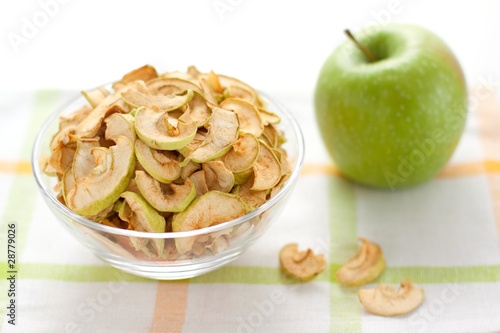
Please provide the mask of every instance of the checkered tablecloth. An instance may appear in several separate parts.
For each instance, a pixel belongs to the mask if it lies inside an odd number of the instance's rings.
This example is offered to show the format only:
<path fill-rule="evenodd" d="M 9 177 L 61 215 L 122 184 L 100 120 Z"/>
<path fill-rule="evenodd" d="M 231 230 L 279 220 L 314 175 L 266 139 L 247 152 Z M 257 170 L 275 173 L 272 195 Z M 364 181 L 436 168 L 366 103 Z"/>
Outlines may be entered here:
<path fill-rule="evenodd" d="M 494 91 L 485 89 L 477 97 L 471 93 L 470 113 L 464 135 L 450 163 L 435 180 L 418 187 L 394 192 L 378 190 L 357 186 L 343 179 L 328 158 L 317 132 L 310 94 L 270 94 L 285 104 L 298 118 L 306 138 L 306 160 L 301 177 L 284 212 L 267 233 L 238 260 L 214 272 L 187 281 L 161 282 L 136 277 L 111 268 L 96 258 L 62 228 L 46 206 L 36 187 L 30 168 L 30 152 L 36 133 L 48 115 L 78 93 L 61 91 L 0 92 L 0 245 L 2 280 L 0 284 L 0 315 L 1 332 L 340 332 L 468 332 L 500 332 L 500 105 Z M 357 252 L 357 236 L 363 236 L 379 244 L 384 251 L 388 267 L 376 282 L 397 285 L 405 276 L 425 289 L 426 299 L 420 308 L 408 315 L 392 318 L 378 317 L 365 312 L 357 300 L 357 289 L 339 286 L 335 277 L 336 268 Z M 283 276 L 278 268 L 278 250 L 290 241 L 326 254 L 329 267 L 312 282 L 299 284 Z M 7 259 L 8 224 L 16 224 L 16 311 L 15 326 L 9 323 L 10 286 Z"/>

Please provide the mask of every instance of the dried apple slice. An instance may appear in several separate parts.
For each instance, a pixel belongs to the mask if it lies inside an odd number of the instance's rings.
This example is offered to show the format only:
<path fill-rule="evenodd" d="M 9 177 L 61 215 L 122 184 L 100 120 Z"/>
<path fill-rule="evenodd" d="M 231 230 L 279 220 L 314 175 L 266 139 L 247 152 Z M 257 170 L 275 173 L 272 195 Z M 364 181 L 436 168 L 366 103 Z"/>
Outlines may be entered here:
<path fill-rule="evenodd" d="M 54 136 L 51 141 L 50 147 L 52 151 L 57 147 L 59 143 L 67 144 L 71 141 L 70 137 L 74 135 L 78 124 L 85 119 L 92 110 L 91 106 L 85 105 L 74 112 L 68 116 L 60 116 L 59 130 Z"/>
<path fill-rule="evenodd" d="M 425 293 L 423 289 L 412 284 L 408 278 L 407 278 L 401 282 L 399 291 L 392 286 L 381 284 L 373 289 L 362 289 L 358 291 L 358 298 L 367 311 L 376 315 L 385 316 L 393 316 L 406 314 L 414 310 L 420 306 L 424 300 L 425 296 Z"/>
<path fill-rule="evenodd" d="M 76 182 L 74 177 L 73 174 L 73 169 L 72 167 L 68 167 L 66 171 L 64 173 L 62 179 L 61 193 L 62 193 L 64 200 L 67 206 L 67 196 L 70 191 L 74 188 Z"/>
<path fill-rule="evenodd" d="M 44 168 L 44 172 L 52 174 L 56 174 L 59 178 L 63 175 L 67 168 L 72 165 L 76 149 L 76 142 L 70 142 L 66 144 L 62 142 L 59 142 L 53 151 L 46 164 Z"/>
<path fill-rule="evenodd" d="M 252 168 L 254 173 L 254 183 L 251 190 L 266 190 L 270 189 L 276 185 L 280 180 L 282 175 L 281 166 L 279 160 L 269 147 L 269 146 L 262 141 L 259 141 L 260 145 L 260 149 L 257 161 L 255 163 Z"/>
<path fill-rule="evenodd" d="M 150 108 L 156 106 L 161 110 L 165 112 L 176 110 L 187 104 L 193 96 L 193 90 L 188 90 L 180 94 L 168 95 L 148 95 L 136 89 L 129 89 L 121 94 L 122 98 L 130 105 L 137 107 L 143 107 Z"/>
<path fill-rule="evenodd" d="M 132 212 L 128 222 L 134 230 L 150 232 L 165 232 L 166 223 L 165 218 L 158 213 L 146 200 L 137 194 L 132 192 L 125 192 L 120 195 L 122 196 Z M 153 239 L 151 241 L 157 255 L 161 255 L 164 247 L 164 239 Z M 142 249 L 144 252 L 144 247 Z"/>
<path fill-rule="evenodd" d="M 125 191 L 132 192 L 136 193 L 137 194 L 141 195 L 141 193 L 137 185 L 137 183 L 135 179 L 131 179 L 128 186 Z M 137 168 L 136 167 L 135 171 L 140 171 L 145 172 L 142 170 L 137 170 Z M 138 164 L 136 161 L 136 165 Z"/>
<path fill-rule="evenodd" d="M 283 187 L 287 181 L 290 177 L 290 174 L 284 174 L 281 178 L 279 182 L 271 189 L 271 191 L 268 196 L 268 200 L 271 198 L 275 197 Z"/>
<path fill-rule="evenodd" d="M 240 173 L 247 170 L 251 169 L 257 160 L 260 150 L 260 145 L 258 140 L 253 134 L 249 133 L 242 133 L 237 140 L 232 146 L 228 153 L 223 156 L 222 159 L 227 169 L 234 173 Z"/>
<path fill-rule="evenodd" d="M 312 279 L 320 273 L 326 268 L 326 259 L 324 255 L 320 254 L 315 254 L 310 248 L 305 251 L 298 251 L 298 244 L 287 244 L 281 249 L 279 257 L 280 257 L 280 265 L 282 270 L 288 275 L 294 278 L 304 281 L 308 281 Z"/>
<path fill-rule="evenodd" d="M 115 91 L 118 90 L 125 85 L 131 82 L 139 80 L 146 82 L 155 78 L 158 76 L 156 69 L 152 66 L 148 65 L 145 65 L 141 67 L 133 70 L 124 75 L 121 80 L 114 83 L 113 88 Z"/>
<path fill-rule="evenodd" d="M 211 86 L 215 93 L 222 94 L 224 89 L 223 88 L 219 80 L 219 78 L 217 74 L 216 74 L 212 71 L 209 72 L 209 73 L 205 75 L 205 78 L 207 82 Z"/>
<path fill-rule="evenodd" d="M 279 135 L 280 135 L 279 131 L 276 127 L 271 124 L 270 124 L 266 126 L 265 126 L 262 134 L 261 139 L 267 143 L 272 147 L 278 147 L 279 145 Z"/>
<path fill-rule="evenodd" d="M 188 104 L 191 119 L 197 124 L 197 127 L 201 127 L 205 125 L 211 114 L 213 111 L 209 108 L 205 99 L 201 94 L 195 92 L 192 99 Z"/>
<path fill-rule="evenodd" d="M 289 175 L 292 173 L 292 169 L 290 164 L 288 160 L 288 155 L 287 151 L 282 148 L 279 148 L 272 150 L 275 151 L 280 158 L 280 163 L 282 167 L 282 175 Z"/>
<path fill-rule="evenodd" d="M 146 82 L 157 77 L 157 72 L 155 68 L 153 66 L 146 64 L 146 65 L 131 71 L 127 73 L 122 77 L 121 82 L 128 83 L 137 80 L 141 80 L 145 82 Z"/>
<path fill-rule="evenodd" d="M 240 185 L 246 182 L 253 174 L 253 169 L 249 169 L 241 172 L 235 173 L 234 174 L 235 180 L 235 184 L 238 185 Z"/>
<path fill-rule="evenodd" d="M 99 147 L 99 138 L 95 138 L 91 139 L 83 139 L 78 141 L 72 165 L 72 172 L 75 182 L 88 176 L 98 164 L 97 162 L 96 155 L 97 153 L 93 154 L 92 151 L 95 148 Z"/>
<path fill-rule="evenodd" d="M 96 168 L 98 172 L 91 172 L 88 176 L 76 181 L 74 188 L 67 194 L 67 201 L 68 207 L 78 214 L 85 216 L 92 216 L 97 214 L 116 201 L 127 187 L 135 167 L 135 162 L 134 149 L 130 141 L 125 137 L 121 136 L 117 138 L 116 145 L 109 148 L 101 148 L 106 151 L 106 157 Z"/>
<path fill-rule="evenodd" d="M 194 185 L 188 177 L 183 184 L 179 185 L 173 184 L 165 184 L 161 183 L 143 171 L 136 171 L 136 183 L 142 195 L 151 206 L 161 212 L 180 212 L 186 209 L 186 207 L 196 198 L 196 190 Z"/>
<path fill-rule="evenodd" d="M 92 216 L 88 216 L 87 219 L 97 222 L 101 223 L 102 220 L 109 217 L 114 214 L 113 209 L 114 205 L 112 203 L 111 205 L 107 207 L 103 210 L 97 214 Z"/>
<path fill-rule="evenodd" d="M 180 149 L 176 150 L 183 156 L 186 157 L 202 144 L 206 137 L 206 133 L 202 133 L 198 131 L 195 135 L 194 139 L 189 143 L 185 146 Z"/>
<path fill-rule="evenodd" d="M 200 81 L 200 85 L 203 91 L 203 94 L 206 99 L 207 103 L 208 106 L 213 109 L 213 108 L 218 107 L 219 103 L 217 98 L 218 94 L 214 91 L 210 84 L 209 84 L 205 78 L 201 78 Z"/>
<path fill-rule="evenodd" d="M 272 124 L 279 124 L 281 121 L 280 117 L 274 113 L 271 112 L 266 109 L 262 108 L 258 108 L 264 125 L 265 126 Z"/>
<path fill-rule="evenodd" d="M 238 133 L 239 125 L 237 115 L 233 112 L 219 108 L 214 108 L 211 116 L 208 122 L 209 127 L 207 136 L 200 146 L 187 156 L 180 166 L 184 166 L 191 160 L 197 163 L 203 163 L 217 158 L 228 152 L 238 137 Z"/>
<path fill-rule="evenodd" d="M 202 74 L 197 68 L 197 67 L 193 65 L 189 65 L 191 66 L 188 66 L 186 73 L 188 75 L 193 79 L 199 79 Z"/>
<path fill-rule="evenodd" d="M 190 90 L 203 96 L 203 90 L 197 85 L 190 81 L 178 78 L 160 77 L 146 83 L 146 85 L 151 92 L 156 95 L 173 95 L 181 93 L 185 91 Z"/>
<path fill-rule="evenodd" d="M 145 84 L 141 81 L 133 81 L 114 93 L 108 96 L 87 115 L 77 126 L 75 134 L 81 137 L 90 138 L 96 136 L 105 118 L 115 112 L 121 112 L 122 108 L 119 103 L 121 99 L 121 93 L 129 90 L 130 89 L 137 89 Z"/>
<path fill-rule="evenodd" d="M 257 191 L 251 189 L 254 182 L 254 178 L 251 173 L 247 180 L 243 184 L 236 186 L 231 193 L 238 194 L 245 203 L 250 207 L 254 209 L 259 207 L 267 201 L 267 190 L 261 190 Z"/>
<path fill-rule="evenodd" d="M 208 192 L 208 187 L 205 176 L 205 172 L 202 170 L 198 170 L 200 171 L 195 172 L 189 177 L 195 186 L 196 193 L 197 197 L 199 197 Z"/>
<path fill-rule="evenodd" d="M 160 182 L 165 183 L 170 183 L 180 177 L 182 170 L 179 164 L 179 161 L 177 153 L 172 151 L 159 151 L 148 146 L 143 141 L 138 139 L 135 144 L 135 151 L 137 159 L 144 169 L 154 178 Z"/>
<path fill-rule="evenodd" d="M 152 148 L 163 150 L 174 150 L 182 148 L 192 141 L 195 136 L 198 128 L 194 122 L 184 122 L 174 118 L 170 118 L 167 112 L 165 112 L 156 107 L 144 108 L 138 110 L 135 117 L 135 126 L 136 132 L 139 138 Z"/>
<path fill-rule="evenodd" d="M 336 274 L 337 280 L 342 284 L 348 286 L 361 286 L 374 280 L 382 273 L 386 266 L 385 259 L 380 246 L 363 238 L 359 238 L 362 244 L 356 256 L 352 258 L 341 267 L 338 270 Z"/>
<path fill-rule="evenodd" d="M 239 86 L 232 85 L 225 88 L 223 94 L 225 98 L 225 99 L 234 98 L 235 98 L 246 101 L 254 105 L 258 103 L 257 95 L 256 95 L 255 91 L 248 90 L 240 86 Z"/>
<path fill-rule="evenodd" d="M 100 104 L 106 97 L 110 95 L 110 94 L 106 89 L 105 87 L 99 87 L 95 89 L 90 91 L 82 91 L 82 94 L 92 107 L 93 108 Z"/>
<path fill-rule="evenodd" d="M 200 164 L 190 161 L 188 164 L 183 167 L 182 168 L 181 175 L 181 179 L 184 180 L 190 176 L 201 168 Z"/>
<path fill-rule="evenodd" d="M 215 191 L 210 191 L 194 200 L 185 211 L 175 214 L 172 221 L 172 230 L 175 232 L 195 230 L 219 224 L 242 216 L 247 213 L 247 207 L 240 197 L 236 195 Z M 191 250 L 196 237 L 190 237 L 188 238 L 176 238 L 175 241 L 178 252 L 183 254 Z"/>
<path fill-rule="evenodd" d="M 104 121 L 106 125 L 105 138 L 108 140 L 116 141 L 116 138 L 121 135 L 125 136 L 130 140 L 133 145 L 135 144 L 136 136 L 134 124 L 134 118 L 132 115 L 128 114 L 114 113 L 107 117 Z"/>
<path fill-rule="evenodd" d="M 161 77 L 164 78 L 174 78 L 181 79 L 187 81 L 189 81 L 197 85 L 198 79 L 188 72 L 188 73 L 180 71 L 173 71 L 171 72 L 167 72 L 162 74 Z"/>
<path fill-rule="evenodd" d="M 246 91 L 245 96 L 254 96 L 253 100 L 249 100 L 249 102 L 259 107 L 263 105 L 256 91 L 252 87 L 245 83 L 237 79 L 228 76 L 222 75 L 218 75 L 219 81 L 223 88 L 227 88 L 231 87 L 234 92 L 237 88 L 241 95 L 242 91 Z"/>
<path fill-rule="evenodd" d="M 232 111 L 236 113 L 238 117 L 240 126 L 240 132 L 245 133 L 250 133 L 258 137 L 262 134 L 264 128 L 260 114 L 259 110 L 252 104 L 246 101 L 233 98 L 228 98 L 220 103 L 220 108 Z"/>
<path fill-rule="evenodd" d="M 222 161 L 210 161 L 202 164 L 202 169 L 204 172 L 208 190 L 210 191 L 214 190 L 224 192 L 230 192 L 234 184 L 234 176 L 232 172 L 226 168 Z"/>

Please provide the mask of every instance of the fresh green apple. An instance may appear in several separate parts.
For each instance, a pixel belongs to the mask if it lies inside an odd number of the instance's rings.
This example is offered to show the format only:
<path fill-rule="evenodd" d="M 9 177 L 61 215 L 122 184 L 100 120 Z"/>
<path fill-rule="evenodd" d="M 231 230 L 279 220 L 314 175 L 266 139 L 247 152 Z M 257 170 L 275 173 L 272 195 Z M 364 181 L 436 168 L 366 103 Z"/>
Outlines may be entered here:
<path fill-rule="evenodd" d="M 419 184 L 434 177 L 450 158 L 459 140 L 465 124 L 467 112 L 467 94 L 464 76 L 458 61 L 445 43 L 432 32 L 417 26 L 391 24 L 376 30 L 362 31 L 350 37 L 331 54 L 324 64 L 319 76 L 315 92 L 315 106 L 317 121 L 325 144 L 335 162 L 346 177 L 365 185 L 395 189 Z"/>

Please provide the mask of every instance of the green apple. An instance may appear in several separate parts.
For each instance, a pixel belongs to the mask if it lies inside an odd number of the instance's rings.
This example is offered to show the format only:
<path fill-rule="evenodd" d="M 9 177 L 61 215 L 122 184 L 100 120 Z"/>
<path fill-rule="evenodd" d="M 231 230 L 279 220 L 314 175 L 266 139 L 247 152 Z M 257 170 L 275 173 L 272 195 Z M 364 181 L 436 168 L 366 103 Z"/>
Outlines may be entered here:
<path fill-rule="evenodd" d="M 459 140 L 465 124 L 467 112 L 467 94 L 464 76 L 458 61 L 445 43 L 432 32 L 417 26 L 392 24 L 376 30 L 360 32 L 334 50 L 322 67 L 315 91 L 315 108 L 318 125 L 327 148 L 335 162 L 346 177 L 365 185 L 395 189 L 419 184 L 434 177 L 450 158 Z"/>

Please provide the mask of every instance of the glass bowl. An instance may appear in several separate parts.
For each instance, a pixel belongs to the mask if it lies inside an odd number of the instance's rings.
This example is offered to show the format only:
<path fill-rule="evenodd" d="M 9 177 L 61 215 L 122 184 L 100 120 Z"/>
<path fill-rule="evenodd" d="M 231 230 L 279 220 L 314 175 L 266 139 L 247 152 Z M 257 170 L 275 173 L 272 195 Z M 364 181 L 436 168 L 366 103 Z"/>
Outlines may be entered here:
<path fill-rule="evenodd" d="M 53 114 L 44 124 L 37 136 L 32 154 L 32 167 L 35 179 L 45 202 L 64 227 L 100 259 L 119 269 L 132 274 L 152 279 L 169 280 L 191 278 L 214 270 L 236 259 L 261 236 L 266 232 L 272 222 L 276 220 L 285 206 L 298 179 L 304 158 L 304 142 L 303 135 L 297 122 L 288 110 L 265 94 L 260 93 L 268 109 L 281 117 L 279 128 L 284 131 L 287 142 L 282 146 L 287 152 L 292 171 L 291 176 L 275 196 L 258 208 L 239 218 L 206 228 L 191 231 L 155 233 L 121 229 L 97 223 L 78 215 L 58 201 L 54 187 L 57 182 L 57 177 L 49 176 L 42 171 L 42 161 L 50 156 L 50 141 L 58 129 L 60 116 L 69 114 L 87 103 L 83 97 L 78 97 L 71 103 Z M 176 239 L 189 240 L 209 240 L 220 239 L 222 234 L 224 240 L 201 253 L 180 255 L 168 251 L 174 244 Z M 149 258 L 129 245 L 131 241 L 145 240 L 164 239 L 165 243 L 164 257 Z"/>

